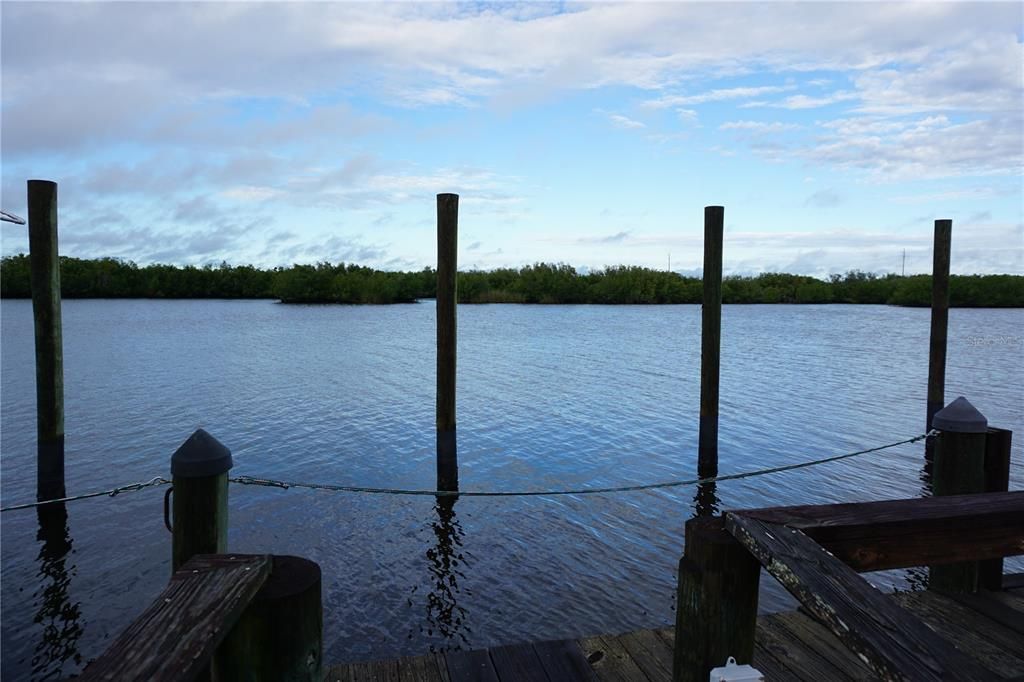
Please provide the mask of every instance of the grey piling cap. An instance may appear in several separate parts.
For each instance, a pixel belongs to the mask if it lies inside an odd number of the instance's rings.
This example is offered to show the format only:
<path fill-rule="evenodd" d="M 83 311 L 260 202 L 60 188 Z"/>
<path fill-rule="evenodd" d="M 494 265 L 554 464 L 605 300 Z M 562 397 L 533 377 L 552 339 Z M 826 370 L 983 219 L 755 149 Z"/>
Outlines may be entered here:
<path fill-rule="evenodd" d="M 932 427 L 941 431 L 959 433 L 986 433 L 988 424 L 987 420 L 965 397 L 961 396 L 939 411 L 932 417 Z"/>
<path fill-rule="evenodd" d="M 172 476 L 195 478 L 214 476 L 227 472 L 233 465 L 231 453 L 228 448 L 204 430 L 200 428 L 193 433 L 177 450 L 171 457 L 171 470 Z"/>

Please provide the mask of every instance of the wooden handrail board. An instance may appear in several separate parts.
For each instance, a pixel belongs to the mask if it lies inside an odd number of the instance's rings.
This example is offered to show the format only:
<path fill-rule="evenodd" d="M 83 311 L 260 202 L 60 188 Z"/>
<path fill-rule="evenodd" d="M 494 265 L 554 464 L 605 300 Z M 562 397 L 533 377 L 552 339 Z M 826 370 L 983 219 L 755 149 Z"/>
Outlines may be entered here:
<path fill-rule="evenodd" d="M 973 680 L 992 679 L 993 673 L 955 649 L 914 616 L 900 608 L 800 530 L 770 523 L 741 514 L 726 513 L 726 527 L 762 564 L 783 585 L 819 620 L 884 679 L 945 680 Z"/>
<path fill-rule="evenodd" d="M 932 565 L 962 561 L 967 557 L 978 560 L 1024 554 L 1024 492 L 1018 491 L 861 503 L 783 507 L 736 511 L 732 514 L 801 530 L 845 563 L 858 571 L 870 571 L 922 565 Z"/>
<path fill-rule="evenodd" d="M 231 555 L 195 555 L 173 574 L 168 585 L 145 611 L 95 660 L 84 671 L 81 680 L 153 681 L 192 680 L 209 662 L 217 646 L 234 625 L 270 574 L 271 559 L 269 555 Z"/>
<path fill-rule="evenodd" d="M 1018 515 L 1024 510 L 1024 491 L 1012 491 L 864 502 L 791 506 L 738 510 L 729 512 L 800 529 L 810 536 L 808 531 L 820 529 L 855 529 L 863 527 L 895 527 L 933 522 L 954 523 L 960 521 L 975 522 L 980 518 L 996 517 L 1007 514 Z"/>

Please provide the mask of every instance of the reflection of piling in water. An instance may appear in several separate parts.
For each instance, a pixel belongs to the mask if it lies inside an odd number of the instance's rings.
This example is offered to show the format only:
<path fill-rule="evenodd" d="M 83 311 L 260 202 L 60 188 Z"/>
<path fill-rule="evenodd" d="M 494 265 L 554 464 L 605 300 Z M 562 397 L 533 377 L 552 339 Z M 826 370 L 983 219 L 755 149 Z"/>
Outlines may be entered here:
<path fill-rule="evenodd" d="M 35 595 L 36 610 L 34 621 L 42 627 L 41 638 L 35 648 L 32 663 L 33 679 L 50 679 L 63 676 L 63 665 L 70 662 L 79 667 L 81 663 L 81 656 L 77 646 L 83 632 L 80 605 L 72 602 L 69 594 L 75 567 L 67 564 L 72 545 L 67 519 L 66 506 L 62 503 L 37 507 L 38 523 L 37 540 L 41 543 L 37 559 L 39 563 L 38 575 L 41 579 L 41 587 Z"/>
<path fill-rule="evenodd" d="M 456 327 L 458 194 L 437 194 L 437 240 L 438 244 L 437 263 L 436 317 L 437 333 L 437 384 L 436 407 L 437 448 L 437 490 L 458 491 L 458 468 L 456 452 Z"/>
<path fill-rule="evenodd" d="M 425 553 L 430 562 L 428 566 L 431 573 L 431 589 L 427 596 L 427 620 L 433 630 L 449 643 L 443 648 L 459 648 L 470 643 L 466 636 L 468 629 L 465 623 L 466 610 L 457 603 L 460 594 L 459 579 L 466 576 L 458 569 L 464 559 L 461 552 L 463 531 L 453 510 L 457 497 L 438 497 L 435 507 L 437 519 L 432 525 L 436 543 Z"/>

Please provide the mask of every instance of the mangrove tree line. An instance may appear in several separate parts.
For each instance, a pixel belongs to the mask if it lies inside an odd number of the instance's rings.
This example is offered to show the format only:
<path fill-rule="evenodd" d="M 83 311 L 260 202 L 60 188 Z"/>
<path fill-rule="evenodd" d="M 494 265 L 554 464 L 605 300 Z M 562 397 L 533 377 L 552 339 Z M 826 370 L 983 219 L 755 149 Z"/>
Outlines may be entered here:
<path fill-rule="evenodd" d="M 410 302 L 436 295 L 436 273 L 432 268 L 410 272 L 383 271 L 358 265 L 323 263 L 264 269 L 249 265 L 189 266 L 157 265 L 139 266 L 130 261 L 110 258 L 88 259 L 61 257 L 61 289 L 65 298 L 268 298 L 290 303 L 320 302 L 362 304 Z M 523 267 L 460 272 L 457 279 L 460 303 L 563 303 L 636 304 L 701 303 L 702 280 L 676 273 L 634 266 L 615 266 L 582 273 L 569 265 L 540 263 Z M 853 271 L 824 280 L 806 276 L 778 273 L 725 277 L 723 283 L 724 303 L 848 303 L 929 306 L 931 302 L 931 277 L 927 275 L 897 276 Z M 951 305 L 961 307 L 1024 307 L 1024 276 L 1014 275 L 951 276 Z M 5 257 L 0 262 L 0 295 L 6 298 L 30 297 L 29 260 L 25 255 Z"/>

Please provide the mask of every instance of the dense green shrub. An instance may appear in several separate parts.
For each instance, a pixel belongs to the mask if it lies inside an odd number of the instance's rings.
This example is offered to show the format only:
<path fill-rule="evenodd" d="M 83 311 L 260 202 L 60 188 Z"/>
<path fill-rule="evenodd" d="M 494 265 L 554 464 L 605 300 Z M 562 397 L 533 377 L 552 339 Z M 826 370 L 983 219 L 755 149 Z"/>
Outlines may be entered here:
<path fill-rule="evenodd" d="M 322 263 L 263 270 L 250 265 L 193 267 L 158 264 L 140 267 L 129 261 L 107 258 L 90 260 L 61 257 L 62 294 L 67 298 L 109 297 L 114 298 L 275 298 L 285 302 L 326 302 L 364 304 L 407 302 L 436 296 L 436 271 L 429 267 L 417 272 L 382 271 L 358 265 Z M 458 273 L 458 296 L 461 303 L 561 303 L 636 304 L 701 303 L 702 280 L 674 273 L 635 266 L 613 266 L 582 274 L 568 264 L 537 263 L 523 267 Z M 723 279 L 723 302 L 727 303 L 863 303 L 926 306 L 931 305 L 931 276 L 923 275 L 904 277 L 851 271 L 843 275 L 833 275 L 826 281 L 806 276 L 768 272 L 753 276 L 730 276 Z M 1024 277 L 1016 275 L 952 276 L 950 286 L 951 305 L 962 307 L 1024 307 Z M 29 260 L 25 254 L 3 258 L 0 264 L 0 295 L 7 298 L 30 297 Z"/>

